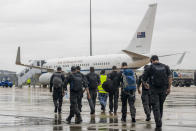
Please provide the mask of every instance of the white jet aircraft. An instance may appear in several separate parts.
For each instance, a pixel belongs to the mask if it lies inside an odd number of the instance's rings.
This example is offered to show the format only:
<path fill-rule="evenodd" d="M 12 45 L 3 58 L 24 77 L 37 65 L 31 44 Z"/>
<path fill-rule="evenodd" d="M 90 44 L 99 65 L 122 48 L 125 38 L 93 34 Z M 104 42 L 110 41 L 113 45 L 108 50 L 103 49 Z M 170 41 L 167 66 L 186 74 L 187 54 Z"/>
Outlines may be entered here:
<path fill-rule="evenodd" d="M 122 50 L 125 53 L 121 54 L 102 55 L 90 56 L 78 57 L 64 58 L 60 58 L 56 59 L 46 60 L 46 63 L 41 67 L 29 65 L 22 64 L 20 60 L 20 46 L 18 49 L 16 61 L 16 64 L 28 67 L 35 68 L 43 69 L 47 70 L 48 73 L 44 73 L 40 76 L 39 80 L 41 84 L 45 85 L 49 84 L 50 78 L 52 74 L 52 73 L 58 66 L 62 67 L 62 69 L 65 73 L 70 72 L 71 66 L 80 66 L 81 68 L 81 72 L 86 73 L 88 73 L 90 67 L 94 67 L 96 72 L 103 69 L 107 70 L 111 70 L 113 65 L 116 65 L 119 69 L 122 63 L 123 62 L 127 62 L 129 68 L 134 68 L 136 69 L 141 67 L 149 63 L 150 52 L 152 36 L 153 32 L 155 17 L 156 12 L 157 4 L 151 4 L 148 9 L 143 19 L 134 35 L 132 40 L 131 42 L 126 49 Z"/>

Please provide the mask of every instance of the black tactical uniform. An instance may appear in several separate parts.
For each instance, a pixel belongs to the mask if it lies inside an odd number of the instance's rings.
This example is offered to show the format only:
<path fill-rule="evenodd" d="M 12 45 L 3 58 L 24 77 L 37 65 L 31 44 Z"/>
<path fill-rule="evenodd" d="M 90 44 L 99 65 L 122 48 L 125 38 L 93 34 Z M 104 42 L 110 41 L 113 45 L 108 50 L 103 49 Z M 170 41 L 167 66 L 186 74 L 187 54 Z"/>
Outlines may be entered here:
<path fill-rule="evenodd" d="M 151 95 L 150 95 L 153 112 L 156 124 L 156 127 L 162 127 L 162 121 L 163 109 L 163 105 L 167 95 L 167 90 L 169 86 L 169 82 L 168 81 L 169 77 L 171 77 L 171 72 L 168 66 L 161 63 L 153 63 L 155 64 L 151 64 L 150 67 L 145 70 L 143 76 L 143 81 L 146 82 L 149 78 L 150 89 Z M 158 59 L 157 57 L 156 59 Z"/>
<path fill-rule="evenodd" d="M 71 118 L 74 117 L 75 114 L 77 119 L 76 119 L 75 123 L 79 124 L 82 120 L 80 113 L 78 102 L 78 100 L 81 96 L 81 92 L 83 92 L 82 87 L 83 86 L 82 83 L 83 83 L 82 81 L 82 77 L 80 73 L 72 72 L 74 73 L 70 74 L 68 77 L 67 76 L 65 81 L 67 86 L 68 82 L 70 85 L 70 113 L 67 119 L 65 120 L 69 123 L 71 122 Z M 75 67 L 71 67 L 73 68 L 71 69 L 75 71 Z"/>
<path fill-rule="evenodd" d="M 54 111 L 56 114 L 58 108 L 58 113 L 61 113 L 61 110 L 63 99 L 64 87 L 63 89 L 65 77 L 64 76 L 61 72 L 56 72 L 55 74 L 54 72 L 50 80 L 50 92 L 52 92 L 52 86 L 53 88 L 53 100 L 55 108 L 55 111 Z M 61 83 L 61 85 L 55 85 L 54 82 L 55 77 L 59 77 L 63 80 L 59 83 Z"/>
<path fill-rule="evenodd" d="M 94 114 L 95 113 L 95 109 L 97 94 L 97 88 L 100 83 L 100 79 L 99 75 L 93 72 L 91 72 L 86 75 L 86 76 L 88 83 L 89 91 L 91 98 L 90 100 L 88 99 L 90 107 L 91 107 L 91 114 Z M 93 110 L 92 106 L 95 108 Z M 92 105 L 90 104 L 94 104 Z M 92 102 L 91 101 L 92 99 Z"/>
<path fill-rule="evenodd" d="M 109 106 L 110 112 L 111 114 L 114 110 L 114 114 L 115 114 L 117 113 L 118 105 L 119 92 L 119 88 L 121 80 L 121 73 L 120 73 L 116 71 L 112 71 L 109 75 L 108 73 L 108 77 L 111 81 L 112 79 L 112 87 L 110 92 L 109 93 Z"/>
<path fill-rule="evenodd" d="M 142 76 L 143 75 L 139 76 L 139 78 L 137 82 L 137 87 L 139 88 L 141 84 L 142 86 L 142 93 L 141 97 L 144 110 L 144 111 L 146 115 L 146 121 L 149 121 L 151 118 L 151 109 L 150 96 L 150 92 L 148 88 L 147 90 L 142 82 Z"/>
<path fill-rule="evenodd" d="M 82 101 L 84 90 L 80 91 L 80 94 L 77 100 L 78 102 L 78 106 L 80 113 L 82 110 Z M 76 72 L 79 73 L 81 75 L 84 83 L 83 84 L 83 88 L 88 88 L 88 83 L 85 75 L 84 75 L 80 72 Z"/>

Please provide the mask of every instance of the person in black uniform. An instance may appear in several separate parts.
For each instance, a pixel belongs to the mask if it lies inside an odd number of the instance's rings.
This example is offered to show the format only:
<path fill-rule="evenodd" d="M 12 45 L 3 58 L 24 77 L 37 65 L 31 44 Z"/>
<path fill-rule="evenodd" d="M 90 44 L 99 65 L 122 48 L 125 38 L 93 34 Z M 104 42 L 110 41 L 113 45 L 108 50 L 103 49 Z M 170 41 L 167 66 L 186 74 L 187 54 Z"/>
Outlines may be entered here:
<path fill-rule="evenodd" d="M 156 125 L 156 129 L 161 129 L 162 125 L 163 107 L 163 105 L 167 95 L 171 92 L 171 88 L 172 78 L 171 72 L 169 66 L 166 65 L 159 62 L 159 59 L 157 55 L 153 55 L 150 60 L 152 64 L 151 63 L 150 67 L 145 70 L 142 78 L 146 87 L 149 88 L 150 86 L 150 89 L 151 95 L 150 95 L 153 112 Z M 149 78 L 149 86 L 147 86 L 147 82 Z"/>
<path fill-rule="evenodd" d="M 82 75 L 78 73 L 77 74 L 76 68 L 77 67 L 73 66 L 72 65 L 71 70 L 72 73 L 66 77 L 65 82 L 66 87 L 69 82 L 70 86 L 70 113 L 66 120 L 68 124 L 69 122 L 70 124 L 72 117 L 74 117 L 75 114 L 76 116 L 75 123 L 78 124 L 81 122 L 82 122 L 82 117 L 81 119 L 80 111 L 78 107 L 78 97 L 80 97 L 82 91 L 83 92 L 82 88 L 83 86 L 83 82 Z"/>
<path fill-rule="evenodd" d="M 112 68 L 112 72 L 108 74 L 108 79 L 112 80 L 112 87 L 110 92 L 109 93 L 109 104 L 110 114 L 114 112 L 114 116 L 115 115 L 117 114 L 118 104 L 119 92 L 119 88 L 121 80 L 122 75 L 121 75 L 120 71 L 119 73 L 116 66 L 113 66 Z"/>
<path fill-rule="evenodd" d="M 94 72 L 94 67 L 90 67 L 90 74 L 89 72 L 86 76 L 88 83 L 89 91 L 91 98 L 92 99 L 88 99 L 91 110 L 90 114 L 94 114 L 95 113 L 95 109 L 97 94 L 97 90 L 98 86 L 100 83 L 100 79 L 99 75 Z"/>
<path fill-rule="evenodd" d="M 80 72 L 81 69 L 80 66 L 77 66 L 76 69 L 77 73 L 79 73 L 82 77 L 84 83 L 83 84 L 84 87 L 82 87 L 86 89 L 84 90 L 83 90 L 79 93 L 81 93 L 78 98 L 77 100 L 78 102 L 78 107 L 80 112 L 82 112 L 82 100 L 84 91 L 86 90 L 88 98 L 90 98 L 90 95 L 88 87 L 88 83 L 85 75 Z"/>
<path fill-rule="evenodd" d="M 150 94 L 149 87 L 147 90 L 142 81 L 142 76 L 143 75 L 139 76 L 137 83 L 137 85 L 138 93 L 140 94 L 142 93 L 141 97 L 144 110 L 144 111 L 146 115 L 146 121 L 150 121 L 151 119 L 151 107 L 150 98 Z M 144 68 L 145 71 L 149 66 L 150 65 L 145 65 Z M 142 84 L 142 91 L 141 93 L 140 87 Z"/>
<path fill-rule="evenodd" d="M 52 77 L 51 75 L 50 84 L 50 92 L 52 92 L 52 86 L 53 88 L 53 100 L 55 108 L 54 112 L 57 113 L 57 109 L 59 114 L 61 113 L 62 101 L 63 103 L 64 90 L 65 90 L 63 86 L 64 86 L 65 77 L 64 76 L 62 73 L 62 71 L 61 67 L 58 67 L 57 70 L 57 72 L 53 73 Z"/>

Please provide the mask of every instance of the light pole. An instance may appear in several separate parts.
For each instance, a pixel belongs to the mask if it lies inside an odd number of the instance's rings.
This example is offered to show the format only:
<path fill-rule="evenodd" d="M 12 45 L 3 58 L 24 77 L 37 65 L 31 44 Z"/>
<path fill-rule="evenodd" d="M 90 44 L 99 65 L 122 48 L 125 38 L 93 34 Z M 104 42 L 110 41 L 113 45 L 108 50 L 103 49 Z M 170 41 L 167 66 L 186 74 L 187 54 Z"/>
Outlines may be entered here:
<path fill-rule="evenodd" d="M 92 56 L 92 25 L 91 12 L 91 0 L 90 1 L 90 56 Z"/>

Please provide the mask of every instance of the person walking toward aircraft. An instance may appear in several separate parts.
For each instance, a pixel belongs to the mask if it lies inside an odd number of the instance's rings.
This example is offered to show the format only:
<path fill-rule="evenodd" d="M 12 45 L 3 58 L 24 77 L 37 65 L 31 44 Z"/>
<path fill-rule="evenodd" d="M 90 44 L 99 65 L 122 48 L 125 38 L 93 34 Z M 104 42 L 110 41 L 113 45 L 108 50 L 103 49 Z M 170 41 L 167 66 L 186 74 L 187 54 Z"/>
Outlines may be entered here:
<path fill-rule="evenodd" d="M 151 108 L 150 97 L 150 93 L 149 88 L 146 88 L 143 83 L 142 81 L 142 77 L 144 75 L 142 75 L 140 76 L 139 77 L 137 83 L 137 87 L 139 95 L 140 94 L 142 94 L 141 97 L 144 110 L 144 111 L 146 115 L 146 121 L 150 121 L 151 119 Z M 145 71 L 149 66 L 150 65 L 145 65 L 144 68 Z M 142 86 L 142 93 L 140 87 L 140 86 Z M 149 85 L 149 82 L 148 83 Z"/>
<path fill-rule="evenodd" d="M 88 81 L 88 85 L 91 98 L 92 99 L 88 99 L 91 110 L 90 114 L 94 114 L 95 113 L 95 109 L 97 94 L 97 88 L 100 83 L 100 79 L 99 75 L 95 73 L 94 68 L 95 67 L 90 67 L 90 73 L 87 74 L 86 77 Z"/>
<path fill-rule="evenodd" d="M 62 71 L 61 67 L 58 67 L 57 70 L 57 72 L 53 73 L 52 77 L 51 75 L 50 84 L 50 92 L 52 92 L 52 86 L 53 88 L 53 100 L 55 108 L 54 112 L 57 113 L 57 109 L 59 114 L 61 113 L 61 109 L 63 100 L 64 92 L 64 82 L 65 78 L 63 74 L 62 75 Z"/>
<path fill-rule="evenodd" d="M 79 111 L 82 112 L 82 100 L 84 91 L 86 90 L 87 94 L 87 96 L 90 100 L 90 95 L 88 87 L 88 83 L 85 75 L 80 72 L 81 69 L 80 66 L 77 66 L 76 69 L 77 73 L 79 73 L 82 77 L 84 83 L 83 84 L 83 88 L 85 88 L 85 90 L 81 89 L 83 90 L 79 92 L 81 93 L 79 96 L 77 100 Z"/>
<path fill-rule="evenodd" d="M 83 89 L 83 82 L 84 84 L 82 76 L 80 73 L 77 73 L 76 68 L 77 67 L 73 66 L 72 65 L 71 70 L 72 73 L 67 76 L 65 82 L 66 88 L 68 83 L 70 84 L 70 113 L 68 117 L 66 119 L 67 122 L 70 123 L 71 123 L 72 116 L 73 118 L 75 114 L 76 116 L 75 123 L 78 124 L 82 122 L 82 117 L 81 119 L 80 111 L 78 105 L 78 96 L 80 99 L 81 95 L 81 92 L 83 92 L 82 87 Z"/>
<path fill-rule="evenodd" d="M 27 82 L 27 84 L 30 88 L 31 84 L 31 80 L 32 79 L 28 78 L 26 84 Z"/>
<path fill-rule="evenodd" d="M 109 93 L 109 105 L 110 113 L 111 115 L 114 111 L 114 115 L 117 115 L 118 103 L 119 94 L 119 90 L 122 74 L 120 72 L 119 73 L 116 66 L 113 66 L 112 68 L 112 72 L 108 74 L 108 79 L 112 80 L 112 87 L 110 92 Z"/>
<path fill-rule="evenodd" d="M 135 104 L 134 106 L 135 102 L 135 98 L 136 86 L 136 81 L 134 75 L 134 71 L 133 73 L 132 69 L 128 69 L 127 67 L 127 63 L 125 62 L 123 62 L 122 65 L 123 70 L 122 73 L 122 86 L 121 93 L 122 109 L 122 116 L 121 120 L 124 122 L 126 122 L 127 110 L 127 100 L 128 102 L 130 107 L 130 111 L 132 120 L 132 122 L 136 122 L 135 117 L 136 113 Z"/>
<path fill-rule="evenodd" d="M 105 70 L 101 70 L 100 77 L 100 81 L 102 83 L 98 86 L 98 90 L 99 94 L 98 97 L 101 105 L 101 109 L 103 112 L 104 114 L 105 112 L 105 110 L 107 102 L 108 92 L 107 92 L 103 89 L 102 85 L 107 79 L 107 75 L 105 75 Z"/>
<path fill-rule="evenodd" d="M 148 88 L 151 87 L 150 88 L 151 95 L 150 95 L 153 112 L 156 125 L 156 129 L 161 129 L 162 125 L 163 107 L 163 105 L 167 95 L 171 92 L 171 88 L 172 78 L 171 72 L 169 66 L 166 65 L 159 62 L 159 59 L 157 55 L 153 55 L 150 60 L 151 62 L 151 63 L 150 67 L 145 70 L 142 78 L 146 87 Z M 148 78 L 149 80 L 149 84 L 150 86 L 148 87 L 147 84 Z"/>

